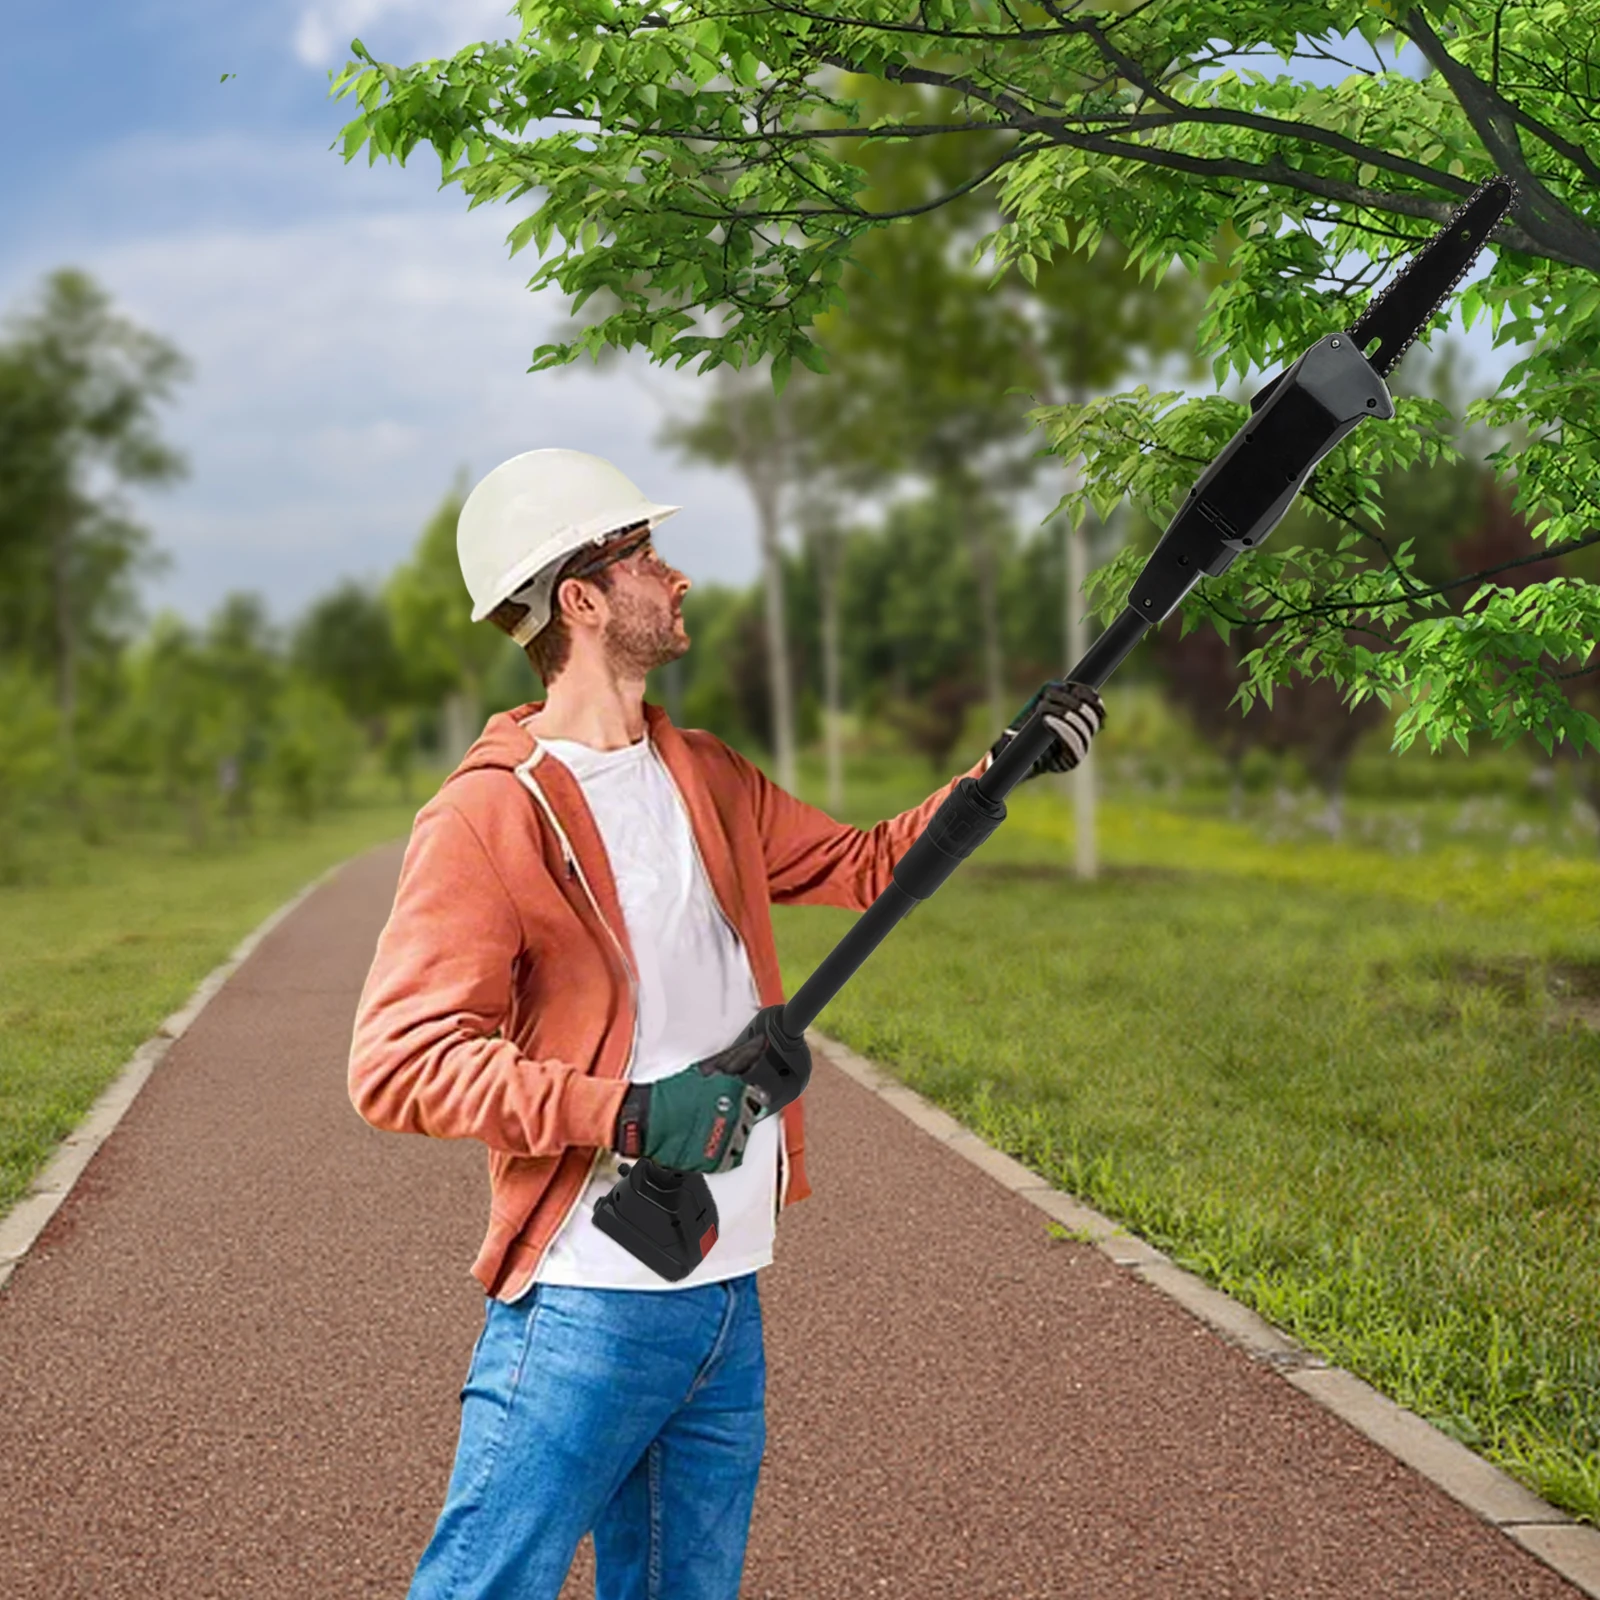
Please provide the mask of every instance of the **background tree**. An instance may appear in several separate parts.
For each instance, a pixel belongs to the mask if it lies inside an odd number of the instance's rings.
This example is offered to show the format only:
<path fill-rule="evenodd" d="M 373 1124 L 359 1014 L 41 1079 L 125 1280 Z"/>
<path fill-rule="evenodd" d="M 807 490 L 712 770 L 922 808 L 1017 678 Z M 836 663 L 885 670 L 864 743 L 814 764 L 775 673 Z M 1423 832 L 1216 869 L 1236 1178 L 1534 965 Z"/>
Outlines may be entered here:
<path fill-rule="evenodd" d="M 839 728 L 840 522 L 843 509 L 907 483 L 933 496 L 962 538 L 970 581 L 965 587 L 980 643 L 962 684 L 951 666 L 913 691 L 936 696 L 936 705 L 895 705 L 892 720 L 936 762 L 953 748 L 971 704 L 987 699 L 990 726 L 1004 726 L 1020 692 L 1005 667 L 1000 581 L 1016 498 L 1041 466 L 1026 427 L 1026 397 L 1007 388 L 1024 384 L 1040 400 L 1111 380 L 1142 352 L 1150 360 L 1187 348 L 1202 299 L 1197 282 L 1177 273 L 1160 285 L 1142 283 L 1107 241 L 1087 261 L 1065 260 L 1043 270 L 1032 288 L 1013 281 L 988 294 L 971 258 L 973 241 L 998 221 L 991 197 L 971 193 L 916 228 L 893 229 L 865 240 L 846 277 L 850 314 L 832 313 L 819 325 L 831 375 L 826 383 L 802 374 L 777 396 L 759 378 L 718 369 L 723 381 L 699 418 L 670 424 L 663 435 L 695 458 L 737 468 L 758 509 L 767 600 L 767 651 L 780 782 L 793 770 L 792 698 L 779 551 L 780 530 L 791 521 L 814 552 L 822 610 L 823 696 L 830 806 L 843 806 Z M 950 187 L 951 152 L 925 139 L 909 146 L 877 146 L 862 154 L 873 204 L 910 206 Z M 916 88 L 863 84 L 875 104 L 948 99 Z M 1053 657 L 1043 675 L 1065 670 Z"/>
<path fill-rule="evenodd" d="M 54 788 L 59 775 L 60 752 L 56 726 L 58 715 L 44 679 L 23 662 L 0 660 L 0 775 L 0 885 L 7 886 L 19 882 L 23 871 L 20 847 L 22 832 Z"/>
<path fill-rule="evenodd" d="M 157 783 L 163 802 L 183 812 L 191 846 L 203 847 L 209 838 L 208 801 L 216 786 L 219 763 L 226 757 L 232 731 L 221 683 L 209 672 L 203 643 L 196 630 L 171 613 L 162 613 L 129 656 L 130 695 L 114 730 L 120 747 L 117 765 L 130 775 L 149 775 Z"/>
<path fill-rule="evenodd" d="M 973 150 L 1000 136 L 999 157 L 973 156 L 946 202 L 990 184 L 1007 219 L 987 243 L 1027 280 L 1058 253 L 1116 237 L 1138 269 L 1164 273 L 1176 254 L 1191 269 L 1236 237 L 1196 338 L 1219 378 L 1292 359 L 1330 328 L 1349 325 L 1374 286 L 1485 176 L 1505 172 L 1520 188 L 1487 277 L 1460 297 L 1468 320 L 1489 309 L 1498 338 L 1534 346 L 1494 396 L 1469 408 L 1482 421 L 1526 421 L 1526 443 L 1493 462 L 1519 510 L 1553 551 L 1588 547 L 1600 484 L 1592 400 L 1600 370 L 1600 227 L 1592 210 L 1599 165 L 1583 144 L 1597 102 L 1567 64 L 1589 58 L 1593 9 L 1460 4 L 1443 14 L 1399 4 L 1291 4 L 1245 12 L 1220 4 L 1155 0 L 1118 12 L 1039 6 L 853 4 L 848 12 L 807 4 L 724 10 L 693 0 L 666 13 L 610 0 L 521 0 L 522 36 L 405 68 L 377 63 L 361 46 L 334 89 L 359 101 L 344 147 L 403 159 L 425 140 L 473 201 L 540 196 L 510 236 L 545 257 L 529 287 L 555 286 L 578 307 L 603 286 L 617 303 L 570 341 L 540 347 L 535 365 L 555 365 L 604 346 L 645 347 L 655 361 L 771 363 L 780 384 L 793 358 L 816 364 L 815 323 L 839 301 L 847 262 L 864 237 L 900 218 L 862 204 L 864 143 L 945 137 Z M 1315 481 L 1350 542 L 1318 559 L 1289 606 L 1279 585 L 1294 551 L 1263 550 L 1204 587 L 1267 635 L 1249 659 L 1250 691 L 1302 674 L 1330 676 L 1351 699 L 1406 697 L 1395 742 L 1470 735 L 1600 743 L 1600 723 L 1568 702 L 1558 672 L 1590 670 L 1600 591 L 1586 581 L 1469 589 L 1454 616 L 1440 593 L 1409 581 L 1406 555 L 1385 555 L 1373 518 L 1375 474 L 1445 451 L 1439 407 L 1408 399 L 1392 421 L 1360 428 L 1323 462 Z M 1235 399 L 1152 394 L 1141 386 L 1129 394 L 1041 410 L 1038 419 L 1057 454 L 1086 458 L 1086 485 L 1066 503 L 1073 518 L 1131 495 L 1162 521 L 1246 413 Z M 868 119 L 849 85 L 861 78 L 946 89 L 959 101 L 958 120 Z M 1221 69 L 1217 52 L 1291 54 L 1300 40 L 1350 70 L 1333 88 Z M 1382 41 L 1414 42 L 1434 70 L 1414 81 Z M 1350 645 L 1349 629 L 1370 624 L 1391 648 Z M 1135 574 L 1113 562 L 1112 602 Z M 1208 595 L 1190 595 L 1185 608 L 1204 621 Z"/>
<path fill-rule="evenodd" d="M 797 450 L 802 460 L 794 515 L 803 553 L 817 577 L 821 667 L 826 809 L 837 818 L 844 810 L 842 727 L 843 712 L 840 627 L 841 567 L 849 534 L 844 524 L 846 497 L 854 498 L 860 484 L 837 459 L 817 450 L 815 435 L 802 430 Z"/>
<path fill-rule="evenodd" d="M 775 394 L 770 386 L 742 378 L 723 368 L 715 392 L 698 417 L 667 422 L 660 437 L 689 459 L 732 468 L 743 482 L 756 509 L 765 602 L 766 679 L 771 697 L 771 741 L 780 785 L 793 792 L 797 784 L 792 679 L 787 638 L 780 539 L 787 492 L 791 489 L 794 469 L 792 394 Z"/>
<path fill-rule="evenodd" d="M 272 624 L 260 595 L 237 591 L 226 596 L 211 616 L 200 641 L 205 670 L 220 705 L 225 707 L 223 726 L 217 732 L 216 777 L 229 818 L 247 818 L 252 814 L 256 789 L 268 772 L 273 746 L 275 705 L 286 684 L 281 636 Z"/>
<path fill-rule="evenodd" d="M 443 704 L 445 755 L 454 764 L 479 734 L 485 678 L 507 647 L 517 649 L 502 633 L 470 621 L 471 604 L 460 573 L 456 547 L 456 526 L 465 495 L 464 481 L 459 479 L 422 530 L 409 560 L 394 570 L 383 593 L 408 695 L 417 703 Z"/>
<path fill-rule="evenodd" d="M 314 601 L 297 621 L 290 653 L 294 665 L 333 694 L 348 715 L 364 726 L 370 742 L 381 742 L 387 738 L 387 721 L 405 695 L 405 670 L 394 636 L 392 616 L 377 584 L 350 579 Z"/>
<path fill-rule="evenodd" d="M 158 434 L 156 412 L 189 369 L 174 346 L 116 313 L 104 291 L 82 272 L 62 268 L 48 277 L 32 308 L 9 319 L 0 361 L 0 651 L 49 662 L 54 673 L 67 798 L 76 807 L 78 796 L 77 736 L 80 662 L 86 649 L 103 649 L 124 636 L 133 606 L 132 575 L 152 565 L 148 534 L 127 516 L 118 491 L 127 486 L 168 484 L 183 472 L 183 459 Z"/>
<path fill-rule="evenodd" d="M 992 727 L 1005 726 L 1020 688 L 1004 663 L 999 586 L 1001 529 L 1044 464 L 1027 424 L 1028 400 L 1048 404 L 1100 389 L 1136 366 L 1184 352 L 1191 377 L 1199 375 L 1191 333 L 1205 301 L 1201 280 L 1180 271 L 1155 284 L 1139 278 L 1114 240 L 1104 240 L 1091 252 L 1046 263 L 1028 282 L 1010 275 L 996 282 L 975 247 L 1002 222 L 994 193 L 980 188 L 956 195 L 970 160 L 991 164 L 1005 153 L 1003 136 L 991 134 L 973 144 L 929 137 L 900 143 L 868 143 L 853 152 L 867 180 L 859 203 L 881 213 L 928 211 L 913 222 L 864 235 L 841 280 L 845 304 L 818 321 L 832 379 L 816 407 L 829 426 L 831 455 L 882 489 L 907 474 L 937 496 L 965 536 L 972 571 L 974 607 L 982 639 L 982 683 Z M 951 90 L 863 78 L 843 84 L 866 118 L 947 123 L 962 112 Z"/>

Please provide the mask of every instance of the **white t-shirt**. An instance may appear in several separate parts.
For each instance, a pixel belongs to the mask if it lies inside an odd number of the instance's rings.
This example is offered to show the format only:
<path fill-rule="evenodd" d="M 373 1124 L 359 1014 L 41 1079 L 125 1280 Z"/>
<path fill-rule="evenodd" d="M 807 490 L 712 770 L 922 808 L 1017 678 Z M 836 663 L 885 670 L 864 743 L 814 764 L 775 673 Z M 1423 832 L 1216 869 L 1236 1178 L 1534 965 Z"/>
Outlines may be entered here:
<path fill-rule="evenodd" d="M 616 883 L 639 980 L 637 1028 L 630 1081 L 661 1079 L 732 1044 L 762 1005 L 743 945 L 716 904 L 678 788 L 646 735 L 638 744 L 605 752 L 568 740 L 540 740 L 575 775 L 593 815 Z M 752 1129 L 741 1165 L 732 1172 L 705 1174 L 718 1215 L 718 1239 L 704 1260 L 683 1279 L 671 1284 L 594 1226 L 594 1203 L 621 1181 L 618 1156 L 607 1149 L 597 1159 L 585 1190 L 548 1248 L 531 1282 L 651 1290 L 693 1287 L 749 1273 L 772 1262 L 781 1124 L 776 1113 L 763 1117 Z"/>

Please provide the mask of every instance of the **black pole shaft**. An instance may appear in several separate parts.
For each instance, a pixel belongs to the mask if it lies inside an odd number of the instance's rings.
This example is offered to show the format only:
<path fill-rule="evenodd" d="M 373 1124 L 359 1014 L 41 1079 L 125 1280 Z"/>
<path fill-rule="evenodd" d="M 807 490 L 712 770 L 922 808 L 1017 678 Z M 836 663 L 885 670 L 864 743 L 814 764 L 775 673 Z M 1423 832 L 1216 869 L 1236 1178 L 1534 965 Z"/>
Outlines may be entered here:
<path fill-rule="evenodd" d="M 919 899 L 892 881 L 786 1003 L 777 1024 L 792 1039 L 800 1039 L 814 1019 Z M 977 783 L 979 793 L 988 801 L 999 803 L 1057 738 L 1037 711 L 1007 744 Z M 1098 690 L 1143 636 L 1151 621 L 1129 608 L 1097 638 L 1067 678 Z"/>

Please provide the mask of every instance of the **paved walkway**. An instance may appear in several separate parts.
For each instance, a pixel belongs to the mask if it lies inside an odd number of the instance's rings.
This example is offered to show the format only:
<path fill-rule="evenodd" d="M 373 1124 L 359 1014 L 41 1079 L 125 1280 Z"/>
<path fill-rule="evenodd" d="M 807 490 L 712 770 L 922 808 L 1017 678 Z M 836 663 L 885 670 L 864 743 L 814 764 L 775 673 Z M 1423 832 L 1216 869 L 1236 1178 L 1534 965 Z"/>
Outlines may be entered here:
<path fill-rule="evenodd" d="M 345 1055 L 354 1005 L 398 874 L 399 847 L 370 852 L 335 875 L 269 935 L 181 1036 L 0 1293 L 0 1594 L 11 1600 L 401 1597 L 440 1503 L 455 1443 L 458 1391 L 481 1319 L 481 1292 L 468 1275 L 488 1194 L 478 1148 L 377 1133 L 360 1122 L 345 1097 Z M 1576 1599 L 1579 1589 L 1095 1247 L 1048 1237 L 1041 1213 L 819 1054 L 808 1096 L 808 1163 L 817 1195 L 781 1219 L 775 1264 L 761 1275 L 769 1364 L 769 1445 L 746 1564 L 745 1600 L 1239 1600 Z M 593 1595 L 589 1541 L 583 1542 L 562 1600 Z"/>

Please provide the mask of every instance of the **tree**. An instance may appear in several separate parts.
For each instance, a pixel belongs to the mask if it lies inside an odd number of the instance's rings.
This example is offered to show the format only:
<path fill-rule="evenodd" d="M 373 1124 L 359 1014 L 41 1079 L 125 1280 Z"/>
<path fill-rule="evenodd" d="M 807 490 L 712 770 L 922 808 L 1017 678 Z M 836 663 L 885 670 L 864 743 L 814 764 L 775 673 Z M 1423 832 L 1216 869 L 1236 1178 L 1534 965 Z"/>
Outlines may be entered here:
<path fill-rule="evenodd" d="M 384 717 L 403 697 L 403 666 L 394 640 L 392 616 L 375 585 L 350 579 L 309 605 L 296 626 L 290 654 L 295 666 L 331 691 L 349 716 L 366 726 L 369 738 L 375 742 L 385 738 Z"/>
<path fill-rule="evenodd" d="M 485 676 L 502 650 L 515 647 L 500 632 L 471 622 L 471 602 L 461 576 L 456 550 L 456 528 L 464 498 L 464 483 L 458 480 L 424 527 L 410 559 L 393 572 L 384 593 L 409 697 L 418 703 L 444 704 L 447 756 L 457 760 L 476 736 Z"/>
<path fill-rule="evenodd" d="M 117 493 L 120 486 L 169 484 L 184 471 L 183 458 L 158 435 L 155 411 L 187 373 L 187 362 L 171 344 L 116 313 L 104 291 L 80 271 L 62 268 L 49 276 L 32 309 L 11 318 L 0 354 L 0 615 L 0 650 L 49 661 L 55 674 L 67 793 L 77 803 L 78 668 L 85 647 L 107 644 L 133 611 L 129 580 L 135 569 L 153 566 L 147 533 L 128 518 Z"/>
<path fill-rule="evenodd" d="M 46 683 L 34 669 L 21 662 L 0 660 L 0 819 L 0 887 L 20 883 L 25 873 L 20 841 L 30 801 L 36 804 L 47 798 L 58 776 L 59 744 L 56 735 L 57 714 Z"/>
<path fill-rule="evenodd" d="M 191 845 L 199 849 L 208 838 L 206 797 L 216 783 L 219 765 L 230 753 L 230 715 L 221 683 L 210 671 L 204 644 L 189 625 L 170 613 L 162 613 L 129 656 L 130 696 L 117 721 L 118 763 L 126 771 L 147 773 L 157 779 L 163 799 L 183 809 Z"/>
<path fill-rule="evenodd" d="M 204 669 L 211 687 L 227 710 L 217 741 L 215 775 L 230 820 L 253 815 L 256 788 L 272 766 L 275 706 L 283 690 L 286 675 L 281 641 L 260 595 L 247 592 L 228 593 L 209 620 L 201 644 Z"/>
<path fill-rule="evenodd" d="M 794 471 L 791 442 L 793 397 L 740 381 L 725 367 L 717 391 L 698 418 L 669 421 L 661 437 L 690 458 L 733 468 L 743 481 L 756 507 L 765 597 L 767 675 L 771 697 L 772 743 L 779 785 L 792 792 L 796 786 L 793 689 L 786 632 L 780 539 L 785 495 Z"/>
<path fill-rule="evenodd" d="M 1157 285 L 1139 279 L 1113 240 L 1102 240 L 1092 252 L 1047 263 L 1027 282 L 1014 276 L 986 286 L 972 244 L 1002 222 L 993 194 L 979 189 L 945 200 L 960 183 L 967 150 L 926 137 L 903 143 L 868 143 L 856 153 L 867 181 L 860 202 L 882 212 L 935 207 L 916 227 L 876 231 L 860 239 L 841 283 L 846 304 L 818 321 L 831 377 L 818 407 L 833 456 L 877 487 L 910 472 L 946 505 L 969 545 L 990 722 L 998 731 L 1014 708 L 1017 688 L 1004 664 L 999 607 L 999 553 L 992 534 L 1017 493 L 1036 479 L 1043 462 L 1027 427 L 1027 402 L 1055 404 L 1109 384 L 1137 362 L 1188 350 L 1193 376 L 1192 327 L 1204 304 L 1198 279 L 1178 272 Z M 863 114 L 876 120 L 919 113 L 937 123 L 960 114 L 952 91 L 863 79 L 858 91 Z M 991 135 L 972 157 L 985 164 L 1002 154 L 1003 136 Z"/>
<path fill-rule="evenodd" d="M 578 307 L 602 287 L 618 302 L 573 339 L 535 351 L 537 369 L 607 346 L 646 348 L 655 361 L 750 364 L 769 356 L 778 385 L 794 359 L 821 366 L 814 326 L 841 298 L 845 266 L 865 236 L 989 185 L 1007 218 L 984 242 L 998 267 L 1032 281 L 1041 263 L 1113 235 L 1141 273 L 1225 262 L 1196 335 L 1219 380 L 1291 359 L 1329 329 L 1349 325 L 1374 286 L 1484 177 L 1504 172 L 1520 186 L 1514 213 L 1496 233 L 1491 271 L 1460 297 L 1468 323 L 1488 309 L 1498 340 L 1533 344 L 1496 393 L 1468 407 L 1478 420 L 1523 426 L 1524 438 L 1495 452 L 1493 469 L 1548 550 L 1573 551 L 1600 541 L 1589 521 L 1600 492 L 1592 397 L 1600 370 L 1600 224 L 1591 207 L 1600 165 L 1583 144 L 1596 97 L 1566 64 L 1589 59 L 1594 7 L 1292 3 L 1260 9 L 1154 0 L 1124 9 L 947 4 L 756 5 L 734 13 L 696 0 L 662 11 L 617 0 L 521 0 L 521 37 L 403 68 L 377 62 L 359 43 L 333 91 L 357 99 L 343 151 L 403 159 L 425 141 L 472 202 L 540 196 L 509 237 L 545 257 L 529 287 L 555 286 Z M 1375 474 L 1447 451 L 1439 407 L 1414 399 L 1354 433 L 1321 464 L 1307 498 L 1349 533 L 1291 583 L 1294 550 L 1260 551 L 1185 600 L 1185 619 L 1262 628 L 1244 699 L 1297 673 L 1330 677 L 1350 700 L 1407 698 L 1395 744 L 1471 735 L 1600 743 L 1600 722 L 1568 701 L 1562 676 L 1591 672 L 1600 590 L 1588 581 L 1555 580 L 1511 591 L 1487 568 L 1448 591 L 1460 612 L 1436 616 L 1448 593 L 1412 582 L 1407 554 L 1383 543 Z M 1051 449 L 1086 461 L 1085 484 L 1066 501 L 1073 518 L 1125 496 L 1167 515 L 1245 415 L 1241 401 L 1217 395 L 1184 402 L 1144 388 L 1038 412 Z M 979 149 L 999 136 L 1003 147 L 935 201 L 895 213 L 861 205 L 864 143 L 939 138 Z M 1332 89 L 1218 67 L 1214 41 L 1290 59 L 1300 38 L 1351 70 Z M 915 116 L 865 123 L 852 84 L 861 78 L 949 90 L 961 111 L 942 125 Z M 1432 69 L 1420 82 L 1397 69 L 1401 43 L 1414 42 Z M 1132 585 L 1127 563 L 1112 565 L 1111 603 Z M 1347 642 L 1361 628 L 1383 649 Z"/>
<path fill-rule="evenodd" d="M 968 709 L 984 699 L 981 669 L 983 638 L 971 601 L 973 582 L 970 545 L 963 531 L 936 496 L 930 495 L 893 504 L 880 527 L 857 536 L 847 548 L 841 578 L 840 616 L 845 677 L 851 700 L 865 715 L 889 721 L 938 769 L 947 762 L 963 731 Z M 1004 526 L 993 534 L 1003 563 L 1012 555 L 1015 531 Z M 907 571 L 917 573 L 917 583 L 905 582 Z"/>
<path fill-rule="evenodd" d="M 1032 287 L 1015 283 L 988 294 L 968 259 L 971 240 L 997 220 L 991 198 L 969 193 L 917 229 L 878 234 L 864 240 L 845 278 L 850 315 L 831 312 L 818 327 L 828 355 L 829 380 L 790 383 L 777 400 L 759 380 L 725 384 L 698 420 L 670 425 L 667 436 L 704 460 L 738 465 L 760 512 L 769 621 L 779 773 L 792 770 L 787 649 L 779 630 L 784 611 L 776 552 L 779 522 L 793 520 L 818 567 L 823 609 L 822 646 L 829 805 L 842 806 L 837 578 L 841 505 L 912 479 L 937 498 L 965 543 L 971 572 L 970 597 L 983 643 L 977 662 L 992 726 L 1003 726 L 1018 692 L 1005 668 L 999 587 L 1004 509 L 1042 464 L 1027 437 L 1025 388 L 1044 401 L 1110 380 L 1140 351 L 1164 356 L 1187 343 L 1201 303 L 1193 280 L 1175 275 L 1163 286 L 1141 284 L 1108 240 L 1087 260 L 1065 259 L 1046 268 Z M 876 146 L 862 155 L 874 204 L 904 206 L 936 196 L 951 185 L 950 156 L 925 139 L 908 146 Z M 975 696 L 952 682 L 942 685 L 938 706 L 896 706 L 896 717 L 918 749 L 951 749 Z M 865 84 L 875 106 L 931 96 L 924 90 Z"/>
<path fill-rule="evenodd" d="M 816 568 L 818 583 L 818 615 L 822 672 L 822 706 L 827 810 L 836 817 L 842 816 L 844 805 L 840 615 L 840 575 L 847 533 L 842 524 L 841 498 L 853 486 L 838 462 L 830 460 L 827 472 L 820 467 L 802 473 L 795 514 L 803 552 Z"/>

